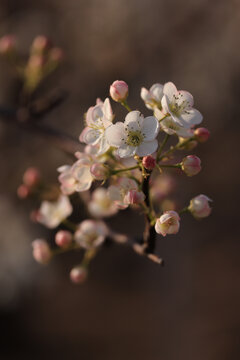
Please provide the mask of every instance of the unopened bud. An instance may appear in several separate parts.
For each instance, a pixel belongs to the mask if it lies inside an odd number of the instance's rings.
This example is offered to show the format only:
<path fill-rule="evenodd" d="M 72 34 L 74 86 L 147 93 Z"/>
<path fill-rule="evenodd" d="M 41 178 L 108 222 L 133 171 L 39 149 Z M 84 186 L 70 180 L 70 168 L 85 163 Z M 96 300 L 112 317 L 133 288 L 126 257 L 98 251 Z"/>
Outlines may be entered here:
<path fill-rule="evenodd" d="M 190 156 L 187 156 L 182 160 L 181 167 L 187 176 L 193 176 L 199 173 L 201 169 L 201 161 L 198 157 L 193 155 L 188 155 Z"/>
<path fill-rule="evenodd" d="M 107 178 L 108 172 L 107 168 L 104 165 L 100 163 L 96 163 L 91 166 L 90 171 L 93 177 L 97 180 L 105 180 Z"/>
<path fill-rule="evenodd" d="M 156 160 L 153 156 L 149 155 L 144 157 L 143 158 L 142 163 L 145 169 L 149 170 L 153 170 L 155 168 L 156 164 Z"/>
<path fill-rule="evenodd" d="M 37 71 L 42 70 L 43 66 L 45 62 L 44 57 L 41 55 L 33 54 L 35 55 L 31 55 L 29 59 L 28 66 L 29 71 Z"/>
<path fill-rule="evenodd" d="M 61 230 L 57 232 L 55 236 L 55 242 L 59 247 L 63 247 L 63 248 L 67 247 L 71 244 L 72 240 L 72 236 L 71 232 L 70 232 L 66 230 Z"/>
<path fill-rule="evenodd" d="M 4 55 L 12 53 L 16 48 L 16 40 L 15 36 L 11 35 L 6 35 L 1 38 L 0 39 L 0 54 L 2 54 Z"/>
<path fill-rule="evenodd" d="M 39 184 L 41 177 L 40 173 L 38 169 L 33 167 L 29 167 L 25 172 L 23 176 L 23 182 L 26 186 L 33 187 Z"/>
<path fill-rule="evenodd" d="M 195 138 L 201 143 L 205 142 L 209 139 L 210 135 L 210 133 L 208 129 L 204 128 L 197 128 L 194 132 Z"/>
<path fill-rule="evenodd" d="M 212 210 L 209 205 L 209 201 L 211 201 L 212 200 L 205 195 L 201 194 L 192 199 L 191 200 L 188 209 L 192 214 L 195 218 L 203 218 L 209 216 Z"/>
<path fill-rule="evenodd" d="M 45 264 L 49 262 L 52 256 L 50 248 L 46 240 L 42 239 L 37 239 L 32 242 L 33 252 L 33 256 L 34 258 L 38 263 Z"/>
<path fill-rule="evenodd" d="M 128 94 L 128 86 L 126 82 L 121 80 L 117 80 L 113 82 L 113 83 L 110 87 L 110 95 L 113 100 L 117 102 L 121 102 L 125 100 L 127 98 Z"/>
<path fill-rule="evenodd" d="M 30 195 L 30 191 L 29 187 L 24 184 L 22 184 L 18 187 L 17 192 L 17 194 L 20 199 L 25 199 Z"/>
<path fill-rule="evenodd" d="M 72 269 L 70 273 L 70 278 L 73 283 L 78 284 L 84 283 L 87 278 L 88 274 L 87 270 L 86 268 L 81 266 L 77 266 Z"/>
<path fill-rule="evenodd" d="M 137 204 L 141 203 L 145 200 L 145 196 L 143 192 L 132 189 L 128 191 L 124 198 L 124 203 L 127 204 Z"/>
<path fill-rule="evenodd" d="M 51 44 L 49 39 L 46 36 L 40 35 L 36 37 L 33 42 L 32 45 L 31 49 L 33 53 L 36 53 L 41 54 L 45 51 L 50 48 Z"/>

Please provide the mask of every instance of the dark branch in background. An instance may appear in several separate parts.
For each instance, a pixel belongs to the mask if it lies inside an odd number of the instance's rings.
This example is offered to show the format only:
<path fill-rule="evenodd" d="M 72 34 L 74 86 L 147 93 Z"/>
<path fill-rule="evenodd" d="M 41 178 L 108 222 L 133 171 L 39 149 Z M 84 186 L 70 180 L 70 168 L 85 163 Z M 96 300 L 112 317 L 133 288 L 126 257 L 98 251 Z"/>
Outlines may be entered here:
<path fill-rule="evenodd" d="M 69 135 L 63 133 L 53 128 L 43 124 L 35 120 L 40 120 L 44 116 L 49 113 L 55 108 L 61 104 L 65 100 L 67 93 L 62 91 L 57 91 L 46 97 L 31 103 L 28 107 L 24 107 L 17 109 L 8 108 L 0 105 L 0 118 L 4 121 L 15 125 L 22 129 L 38 134 L 48 140 L 56 146 L 68 154 L 73 155 L 77 151 L 81 149 L 81 145 L 77 139 Z"/>

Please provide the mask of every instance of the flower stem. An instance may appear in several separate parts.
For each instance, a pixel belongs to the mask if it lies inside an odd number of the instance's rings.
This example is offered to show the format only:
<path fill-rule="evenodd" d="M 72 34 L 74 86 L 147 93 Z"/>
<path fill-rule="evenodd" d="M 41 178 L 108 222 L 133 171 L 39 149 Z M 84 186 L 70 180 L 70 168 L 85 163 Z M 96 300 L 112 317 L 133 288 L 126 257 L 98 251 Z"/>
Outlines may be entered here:
<path fill-rule="evenodd" d="M 132 167 L 120 169 L 115 170 L 111 170 L 111 174 L 114 175 L 122 172 L 129 171 L 136 169 L 139 169 L 139 166 L 137 165 Z"/>
<path fill-rule="evenodd" d="M 125 100 L 121 102 L 121 105 L 125 107 L 130 113 L 131 109 L 127 103 L 127 101 Z"/>
<path fill-rule="evenodd" d="M 158 150 L 157 155 L 157 162 L 159 161 L 162 151 L 168 140 L 170 136 L 171 135 L 167 134 L 166 135 Z"/>
<path fill-rule="evenodd" d="M 189 212 L 189 208 L 187 207 L 186 207 L 182 209 L 178 212 L 179 214 L 179 215 L 184 213 Z"/>
<path fill-rule="evenodd" d="M 181 164 L 163 164 L 165 165 L 159 164 L 160 168 L 164 167 L 165 168 L 181 168 Z"/>

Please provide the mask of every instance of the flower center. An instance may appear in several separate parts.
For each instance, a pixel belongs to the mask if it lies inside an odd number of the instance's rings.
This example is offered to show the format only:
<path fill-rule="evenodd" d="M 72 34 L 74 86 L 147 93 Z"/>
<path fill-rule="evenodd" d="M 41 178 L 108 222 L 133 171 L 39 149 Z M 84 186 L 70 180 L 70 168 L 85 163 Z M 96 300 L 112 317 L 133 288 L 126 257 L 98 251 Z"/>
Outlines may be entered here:
<path fill-rule="evenodd" d="M 141 132 L 142 131 L 137 130 L 135 131 L 129 131 L 127 137 L 127 141 L 126 141 L 128 145 L 136 147 L 140 145 L 143 142 L 144 136 Z"/>
<path fill-rule="evenodd" d="M 187 109 L 188 109 L 190 105 L 188 101 L 186 100 L 182 100 L 183 95 L 181 94 L 177 94 L 179 95 L 173 95 L 174 99 L 172 103 L 169 106 L 171 112 L 177 116 L 181 115 L 184 111 L 184 113 L 188 113 Z"/>

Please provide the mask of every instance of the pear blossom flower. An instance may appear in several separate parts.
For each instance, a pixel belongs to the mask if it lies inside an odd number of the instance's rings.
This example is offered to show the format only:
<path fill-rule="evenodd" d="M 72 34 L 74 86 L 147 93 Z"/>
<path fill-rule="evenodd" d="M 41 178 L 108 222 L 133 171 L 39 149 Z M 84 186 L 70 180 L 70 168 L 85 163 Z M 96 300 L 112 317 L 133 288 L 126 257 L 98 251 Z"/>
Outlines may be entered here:
<path fill-rule="evenodd" d="M 113 215 L 117 213 L 118 209 L 117 205 L 111 200 L 108 194 L 108 190 L 104 188 L 100 187 L 102 188 L 97 188 L 92 194 L 92 198 L 88 205 L 88 209 L 91 214 L 95 217 L 108 217 Z"/>
<path fill-rule="evenodd" d="M 65 219 L 69 216 L 71 215 L 73 209 L 68 197 L 67 196 L 61 195 L 56 202 L 43 201 L 40 207 L 38 214 L 38 222 L 39 222 L 47 227 L 51 229 L 56 227 Z"/>
<path fill-rule="evenodd" d="M 145 118 L 141 115 L 139 111 L 132 111 L 127 114 L 124 123 L 118 122 L 115 124 L 108 127 L 106 131 L 106 137 L 110 145 L 117 148 L 117 153 L 121 158 L 130 157 L 136 155 L 142 157 L 151 154 L 155 152 L 158 146 L 158 141 L 156 140 L 159 130 L 159 123 L 155 117 L 151 116 Z"/>
<path fill-rule="evenodd" d="M 75 232 L 74 237 L 75 241 L 82 247 L 88 249 L 100 246 L 104 241 L 106 236 L 108 235 L 108 229 L 104 223 L 104 222 L 100 221 L 90 220 L 84 220 L 79 226 L 78 230 Z"/>
<path fill-rule="evenodd" d="M 80 141 L 90 145 L 98 145 L 99 147 L 98 152 L 98 156 L 104 153 L 108 150 L 110 146 L 106 139 L 105 132 L 107 128 L 111 125 L 114 117 L 109 99 L 110 98 L 106 98 L 104 102 L 98 99 L 96 105 L 88 109 L 86 116 L 86 120 L 87 128 L 86 126 L 80 135 Z"/>
<path fill-rule="evenodd" d="M 192 199 L 191 198 L 190 204 L 188 208 L 189 210 L 195 218 L 200 219 L 198 218 L 203 218 L 209 216 L 212 210 L 210 206 L 209 207 L 209 202 L 212 201 L 212 200 L 205 195 L 201 194 Z"/>
<path fill-rule="evenodd" d="M 108 189 L 108 195 L 111 200 L 116 204 L 118 208 L 123 209 L 127 208 L 130 203 L 129 204 L 128 197 L 128 192 L 132 190 L 138 190 L 138 185 L 135 180 L 127 178 L 119 178 L 116 184 L 115 185 L 111 185 Z"/>
<path fill-rule="evenodd" d="M 171 211 L 166 211 L 163 215 L 158 218 L 155 225 L 155 229 L 157 233 L 162 235 L 165 236 L 168 234 L 176 234 L 179 230 L 180 224 L 179 222 L 180 218 L 177 212 L 170 210 Z"/>
<path fill-rule="evenodd" d="M 143 100 L 147 108 L 153 110 L 156 108 L 161 108 L 161 102 L 163 95 L 163 85 L 158 83 L 157 83 L 153 85 L 152 86 L 148 91 L 146 88 L 142 87 L 141 92 L 141 97 Z"/>
<path fill-rule="evenodd" d="M 127 98 L 128 94 L 128 86 L 126 82 L 121 80 L 117 80 L 113 82 L 113 83 L 110 87 L 110 95 L 113 100 L 117 102 L 121 102 L 125 100 Z"/>
<path fill-rule="evenodd" d="M 59 178 L 58 178 L 61 184 L 61 190 L 64 195 L 69 195 L 75 192 L 80 192 L 88 190 L 91 186 L 94 179 L 91 173 L 90 169 L 93 163 L 93 157 L 85 153 L 76 152 L 78 153 L 74 154 L 78 157 L 78 161 L 77 161 L 71 166 L 67 165 L 61 166 L 58 170 L 60 173 Z"/>
<path fill-rule="evenodd" d="M 163 90 L 163 96 L 161 101 L 162 109 L 163 114 L 169 114 L 172 118 L 174 122 L 185 128 L 189 128 L 202 122 L 202 116 L 200 112 L 193 107 L 193 97 L 189 92 L 181 90 L 177 90 L 176 86 L 171 82 L 169 82 L 164 85 Z"/>
<path fill-rule="evenodd" d="M 176 134 L 178 136 L 184 138 L 188 138 L 193 136 L 194 134 L 194 130 L 190 128 L 187 128 L 182 126 L 173 119 L 172 117 L 168 116 L 165 119 L 165 116 L 163 112 L 157 108 L 154 110 L 154 114 L 156 118 L 160 121 L 160 128 L 166 133 L 170 135 Z"/>
<path fill-rule="evenodd" d="M 41 264 L 45 264 L 49 262 L 52 256 L 50 248 L 46 240 L 42 239 L 37 239 L 32 242 L 33 253 L 33 257 L 37 262 Z"/>

